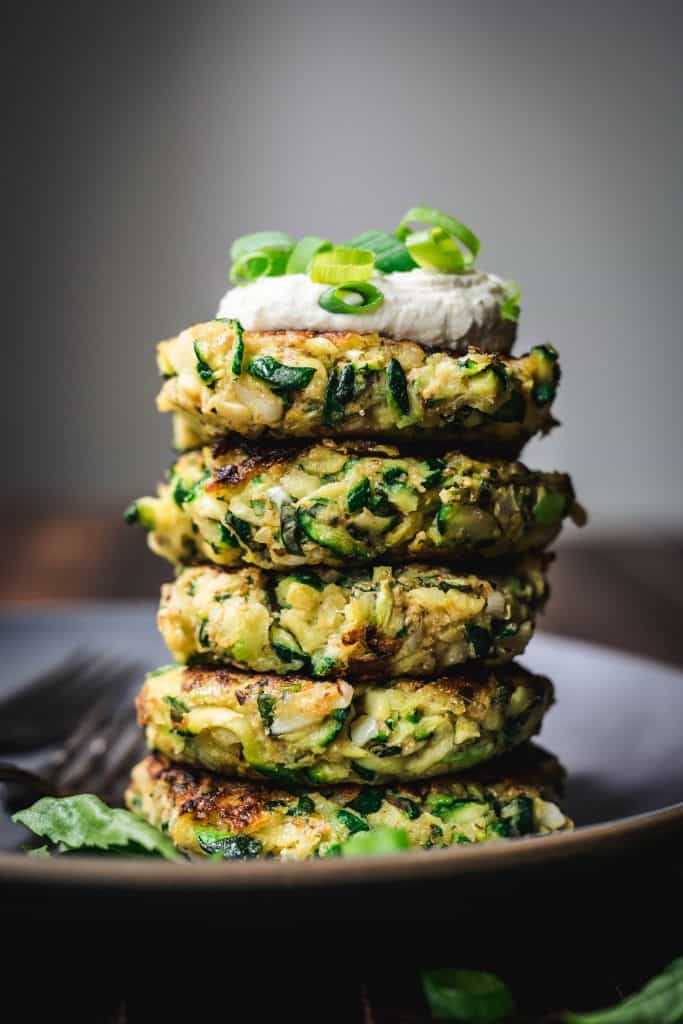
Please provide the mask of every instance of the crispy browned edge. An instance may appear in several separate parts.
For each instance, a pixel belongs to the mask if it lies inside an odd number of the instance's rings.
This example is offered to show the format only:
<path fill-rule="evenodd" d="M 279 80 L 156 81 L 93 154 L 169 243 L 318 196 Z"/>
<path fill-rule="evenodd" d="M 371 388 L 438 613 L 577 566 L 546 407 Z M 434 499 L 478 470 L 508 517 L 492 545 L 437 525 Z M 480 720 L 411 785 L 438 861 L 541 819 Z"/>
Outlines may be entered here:
<path fill-rule="evenodd" d="M 302 341 L 320 337 L 336 340 L 371 337 L 376 338 L 382 344 L 393 346 L 413 346 L 421 350 L 425 355 L 444 354 L 460 357 L 472 351 L 476 353 L 507 361 L 513 361 L 518 358 L 508 353 L 484 351 L 477 346 L 477 332 L 471 332 L 463 337 L 462 341 L 468 341 L 465 351 L 456 351 L 451 348 L 427 345 L 416 340 L 405 338 L 397 339 L 377 332 L 293 329 L 288 328 L 264 330 L 248 330 L 243 332 L 244 341 L 252 341 L 258 344 L 265 342 L 272 338 L 296 345 Z M 508 330 L 512 337 L 511 342 L 515 341 L 517 330 L 517 322 L 501 320 L 500 326 Z"/>
<path fill-rule="evenodd" d="M 383 444 L 379 441 L 359 439 L 333 440 L 328 438 L 292 440 L 271 440 L 267 444 L 251 442 L 233 433 L 210 446 L 212 459 L 217 461 L 228 456 L 240 460 L 214 468 L 212 480 L 205 487 L 209 492 L 225 484 L 236 485 L 277 464 L 283 464 L 317 447 L 323 446 L 342 454 L 370 456 L 375 455 L 387 457 L 414 457 L 429 458 L 422 453 L 405 450 L 405 445 L 394 454 L 387 453 L 387 448 L 397 448 L 392 444 Z"/>
<path fill-rule="evenodd" d="M 270 811 L 269 805 L 278 800 L 290 801 L 298 791 L 251 781 L 224 779 L 204 770 L 191 769 L 173 764 L 163 755 L 151 754 L 141 763 L 152 784 L 164 785 L 179 815 L 191 815 L 197 824 L 205 823 L 234 832 L 254 830 Z M 455 777 L 446 776 L 423 782 L 399 783 L 386 788 L 420 799 L 432 792 L 448 792 L 454 782 L 465 784 L 473 783 L 485 787 L 507 786 L 521 790 L 533 788 L 555 800 L 561 795 L 565 773 L 558 760 L 540 747 L 527 744 L 508 754 Z M 357 784 L 320 787 L 320 792 L 342 804 L 348 804 L 363 788 Z"/>

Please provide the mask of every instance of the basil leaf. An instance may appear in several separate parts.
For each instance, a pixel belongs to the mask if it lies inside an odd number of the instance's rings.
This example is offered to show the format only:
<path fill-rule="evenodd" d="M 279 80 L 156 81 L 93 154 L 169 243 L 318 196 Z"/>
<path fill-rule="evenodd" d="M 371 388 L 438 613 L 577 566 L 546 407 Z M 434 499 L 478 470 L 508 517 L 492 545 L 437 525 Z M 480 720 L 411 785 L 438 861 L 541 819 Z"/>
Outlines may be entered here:
<path fill-rule="evenodd" d="M 108 850 L 115 853 L 136 853 L 142 850 L 173 861 L 179 861 L 184 859 L 171 842 L 163 833 L 127 810 L 110 808 L 96 796 L 88 793 L 64 798 L 44 797 L 30 807 L 15 814 L 12 820 L 25 826 L 38 835 L 64 847 L 67 851 L 80 850 L 85 852 L 95 850 Z"/>
<path fill-rule="evenodd" d="M 508 1020 L 515 1008 L 511 992 L 503 981 L 492 974 L 478 971 L 452 969 L 448 968 L 422 972 L 421 979 L 424 992 L 434 1018 L 441 1019 L 452 1019 L 473 1024 L 495 1024 Z"/>
<path fill-rule="evenodd" d="M 273 389 L 279 391 L 299 390 L 305 388 L 312 378 L 316 371 L 314 367 L 294 367 L 283 364 L 269 356 L 257 356 L 252 359 L 247 368 L 250 375 L 264 382 Z"/>
<path fill-rule="evenodd" d="M 683 1019 L 683 956 L 675 960 L 661 973 L 653 979 L 638 993 L 626 999 L 616 1006 L 600 1011 L 584 1014 L 565 1012 L 560 1019 L 567 1024 L 679 1024 Z"/>

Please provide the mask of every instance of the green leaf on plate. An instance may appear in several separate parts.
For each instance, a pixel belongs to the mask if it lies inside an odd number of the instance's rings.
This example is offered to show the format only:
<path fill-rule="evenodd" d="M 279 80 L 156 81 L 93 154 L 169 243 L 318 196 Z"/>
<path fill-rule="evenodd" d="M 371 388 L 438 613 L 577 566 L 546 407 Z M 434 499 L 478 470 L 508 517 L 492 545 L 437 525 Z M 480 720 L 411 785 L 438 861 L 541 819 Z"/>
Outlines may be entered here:
<path fill-rule="evenodd" d="M 440 1020 L 454 1020 L 474 1024 L 498 1024 L 509 1019 L 516 1009 L 510 990 L 504 982 L 493 974 L 477 971 L 446 968 L 421 972 L 422 986 L 433 1017 Z"/>
<path fill-rule="evenodd" d="M 619 1005 L 600 1011 L 583 1014 L 565 1012 L 560 1019 L 567 1024 L 679 1024 L 683 1019 L 683 957 L 676 959 L 662 972 L 653 979 L 638 993 L 622 1001 Z"/>
<path fill-rule="evenodd" d="M 79 850 L 84 852 L 106 850 L 112 853 L 136 854 L 146 853 L 160 856 L 168 860 L 179 861 L 184 859 L 176 850 L 171 841 L 158 830 L 127 810 L 109 807 L 95 795 L 83 794 L 64 798 L 44 797 L 30 807 L 15 814 L 12 820 L 23 825 L 38 835 L 63 848 L 68 852 Z"/>

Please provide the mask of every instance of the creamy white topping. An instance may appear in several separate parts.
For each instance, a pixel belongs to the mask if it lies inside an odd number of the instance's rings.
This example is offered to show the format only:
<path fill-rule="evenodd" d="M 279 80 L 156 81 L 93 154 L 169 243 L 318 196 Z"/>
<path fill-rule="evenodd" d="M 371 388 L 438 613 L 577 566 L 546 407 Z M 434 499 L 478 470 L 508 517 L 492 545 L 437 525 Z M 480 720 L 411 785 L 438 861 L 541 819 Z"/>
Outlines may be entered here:
<path fill-rule="evenodd" d="M 217 316 L 237 319 L 246 330 L 263 331 L 284 329 L 326 331 L 352 331 L 382 334 L 397 340 L 413 340 L 426 347 L 463 351 L 469 343 L 487 351 L 509 352 L 516 334 L 516 323 L 500 317 L 500 307 L 505 298 L 505 285 L 501 278 L 478 271 L 459 275 L 436 273 L 416 269 L 406 272 L 373 275 L 372 281 L 383 293 L 385 302 L 378 308 L 366 314 L 331 314 L 319 306 L 319 298 L 328 286 L 314 283 L 304 274 L 260 278 L 251 283 L 230 289 L 220 302 Z"/>

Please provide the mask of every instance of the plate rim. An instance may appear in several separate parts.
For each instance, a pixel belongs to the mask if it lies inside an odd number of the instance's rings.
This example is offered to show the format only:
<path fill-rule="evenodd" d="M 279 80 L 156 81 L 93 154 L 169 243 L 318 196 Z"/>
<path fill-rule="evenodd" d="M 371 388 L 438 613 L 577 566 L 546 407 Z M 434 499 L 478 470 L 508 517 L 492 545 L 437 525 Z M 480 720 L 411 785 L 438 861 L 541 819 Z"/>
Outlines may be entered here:
<path fill-rule="evenodd" d="M 503 841 L 504 848 L 497 842 L 427 851 L 419 850 L 384 856 L 293 861 L 247 861 L 221 865 L 201 860 L 183 863 L 129 858 L 32 858 L 22 853 L 0 853 L 0 883 L 75 885 L 80 888 L 114 889 L 118 888 L 158 890 L 188 888 L 210 891 L 281 890 L 383 884 L 423 881 L 491 874 L 536 867 L 543 868 L 562 866 L 569 859 L 576 861 L 606 855 L 626 842 L 653 841 L 665 833 L 683 833 L 683 800 L 668 807 L 631 816 L 611 822 L 582 826 L 570 831 L 543 836 L 532 836 Z"/>

